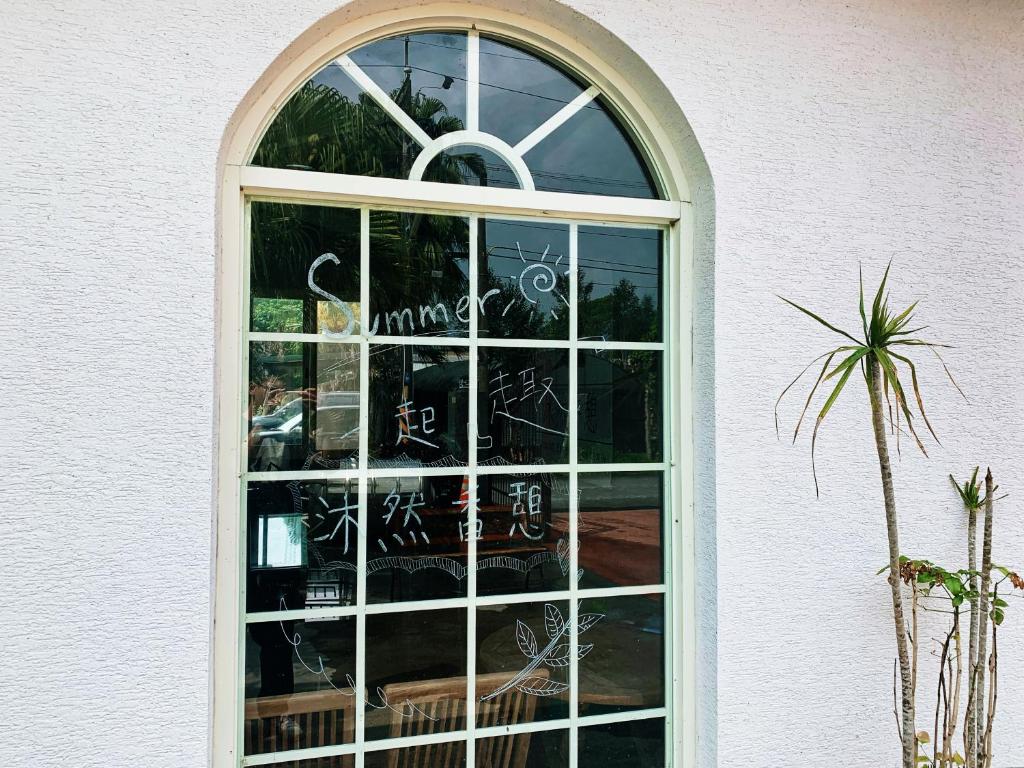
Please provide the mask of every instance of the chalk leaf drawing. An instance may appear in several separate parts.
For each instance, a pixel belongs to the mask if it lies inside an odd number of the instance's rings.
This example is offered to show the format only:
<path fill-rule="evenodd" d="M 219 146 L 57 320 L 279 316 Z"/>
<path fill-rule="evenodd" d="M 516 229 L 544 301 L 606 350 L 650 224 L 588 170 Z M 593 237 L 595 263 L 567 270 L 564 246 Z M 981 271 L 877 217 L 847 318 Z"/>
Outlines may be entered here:
<path fill-rule="evenodd" d="M 531 628 L 521 620 L 516 621 L 516 639 L 520 650 L 530 661 L 519 673 L 495 690 L 479 699 L 486 701 L 497 697 L 509 690 L 514 689 L 529 695 L 550 696 L 565 692 L 569 687 L 568 683 L 533 674 L 542 665 L 552 668 L 567 668 L 571 661 L 571 647 L 568 641 L 571 627 L 557 607 L 551 604 L 545 604 L 545 618 L 544 627 L 549 643 L 540 650 L 536 636 Z M 604 618 L 603 614 L 590 613 L 578 615 L 578 634 L 582 634 Z M 577 647 L 577 659 L 583 659 L 593 648 L 593 644 L 584 644 Z"/>

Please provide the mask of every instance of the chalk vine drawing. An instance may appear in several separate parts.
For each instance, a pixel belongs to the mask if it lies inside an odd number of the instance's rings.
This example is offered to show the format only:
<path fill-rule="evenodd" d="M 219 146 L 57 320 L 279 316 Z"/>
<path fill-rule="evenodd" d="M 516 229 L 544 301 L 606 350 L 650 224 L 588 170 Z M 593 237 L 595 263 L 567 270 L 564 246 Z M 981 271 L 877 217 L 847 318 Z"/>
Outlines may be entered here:
<path fill-rule="evenodd" d="M 282 620 L 279 624 L 287 642 L 292 646 L 295 657 L 301 666 L 315 676 L 323 680 L 334 690 L 347 697 L 355 697 L 357 689 L 355 680 L 351 674 L 345 673 L 345 688 L 335 684 L 325 666 L 322 656 L 317 655 L 316 669 L 309 665 L 303 658 L 300 651 L 302 635 L 295 631 L 289 633 Z M 398 705 L 390 703 L 386 694 L 382 687 L 378 686 L 375 692 L 378 701 L 372 701 L 368 695 L 365 701 L 366 706 L 379 710 L 387 709 L 405 718 L 410 718 L 418 715 L 435 722 L 439 719 L 429 715 L 413 703 L 411 699 L 407 698 Z M 288 610 L 286 602 L 283 597 L 280 602 L 280 610 Z"/>
<path fill-rule="evenodd" d="M 541 665 L 551 668 L 567 668 L 571 662 L 571 647 L 568 641 L 572 628 L 556 605 L 544 604 L 544 626 L 548 641 L 547 645 L 541 650 L 533 630 L 521 620 L 516 621 L 516 639 L 520 650 L 530 662 L 511 679 L 490 693 L 481 697 L 479 701 L 486 701 L 497 697 L 509 690 L 514 689 L 529 695 L 550 696 L 565 692 L 569 687 L 568 683 L 534 674 Z M 578 635 L 582 635 L 602 619 L 605 614 L 587 613 L 578 615 Z M 577 647 L 577 659 L 583 659 L 593 648 L 593 644 L 584 644 Z"/>

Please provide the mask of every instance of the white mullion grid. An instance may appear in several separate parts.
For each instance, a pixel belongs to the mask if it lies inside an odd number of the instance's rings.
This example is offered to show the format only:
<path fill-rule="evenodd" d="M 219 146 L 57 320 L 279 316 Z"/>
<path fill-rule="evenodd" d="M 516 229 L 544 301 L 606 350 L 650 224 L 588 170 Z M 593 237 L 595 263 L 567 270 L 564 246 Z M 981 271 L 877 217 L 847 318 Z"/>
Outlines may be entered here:
<path fill-rule="evenodd" d="M 357 754 L 357 745 L 350 744 L 292 750 L 252 755 L 242 761 L 243 766 L 260 766 L 352 754 Z M 376 740 L 365 744 L 361 751 L 368 752 L 377 752 L 424 744 L 455 743 L 468 737 L 467 731 L 452 731 Z M 570 719 L 525 722 L 481 728 L 476 731 L 478 738 L 487 738 L 530 733 L 539 733 L 567 729 L 572 725 Z M 579 717 L 579 727 L 612 723 L 638 721 L 662 717 L 667 714 L 664 707 Z"/>
<path fill-rule="evenodd" d="M 476 300 L 478 277 L 477 251 L 478 216 L 470 213 L 470 325 L 468 337 L 366 336 L 370 323 L 369 292 L 369 207 L 361 206 L 360 335 L 339 340 L 318 334 L 254 333 L 248 330 L 249 275 L 248 210 L 245 219 L 244 304 L 242 392 L 247 392 L 249 341 L 292 341 L 360 344 L 360 443 L 358 469 L 279 472 L 246 472 L 247 460 L 241 465 L 240 625 L 264 621 L 355 616 L 357 624 L 356 695 L 356 740 L 354 744 L 247 757 L 241 755 L 244 714 L 245 632 L 240 635 L 238 745 L 242 765 L 261 765 L 307 757 L 354 753 L 357 768 L 364 768 L 364 753 L 407 745 L 465 740 L 467 768 L 475 768 L 475 739 L 505 733 L 570 728 L 570 768 L 578 768 L 578 729 L 586 725 L 665 716 L 667 744 L 678 740 L 676 721 L 682 715 L 670 689 L 663 708 L 596 716 L 579 715 L 578 619 L 580 599 L 643 594 L 664 594 L 666 660 L 665 679 L 675 689 L 682 673 L 674 649 L 679 596 L 670 583 L 677 564 L 677 478 L 680 455 L 673 429 L 672 402 L 680 397 L 672 371 L 686 362 L 676 358 L 669 344 L 674 337 L 678 313 L 672 302 L 678 289 L 679 271 L 673 263 L 677 233 L 666 231 L 663 252 L 663 340 L 659 342 L 618 342 L 599 339 L 578 340 L 578 224 L 570 222 L 570 336 L 568 340 L 479 339 Z M 468 551 L 467 597 L 454 599 L 366 605 L 366 548 L 369 484 L 375 477 L 455 475 L 461 472 L 469 477 L 470 498 L 476 500 L 479 476 L 500 474 L 569 473 L 570 582 L 568 591 L 478 597 L 476 593 L 476 504 L 467 505 Z M 358 480 L 360 514 L 356 606 L 247 614 L 245 610 L 246 530 L 246 482 L 293 479 Z M 447 609 L 467 609 L 467 688 L 466 727 L 463 731 L 367 743 L 365 739 L 365 664 L 367 615 Z M 467 467 L 369 468 L 368 440 L 369 345 L 374 344 L 455 346 L 466 348 L 469 354 L 469 459 Z M 570 710 L 568 720 L 480 729 L 475 728 L 475 643 L 477 606 L 563 600 L 570 601 Z M 478 360 L 480 347 L 567 348 L 569 360 L 569 463 L 552 465 L 477 465 Z M 584 472 L 634 472 L 661 471 L 667 485 L 665 584 L 589 590 L 579 588 L 579 473 Z M 628 464 L 580 464 L 578 460 L 579 349 L 615 349 L 663 352 L 662 375 L 670 379 L 663 388 L 665 461 Z M 245 430 L 242 424 L 242 458 L 248 458 Z"/>
<path fill-rule="evenodd" d="M 567 601 L 573 597 L 572 590 L 555 590 L 544 592 L 528 592 L 477 596 L 473 598 L 465 597 L 418 601 L 370 603 L 362 606 L 355 605 L 259 612 L 245 614 L 245 622 L 249 624 L 273 621 L 294 621 L 346 617 L 363 613 L 367 615 L 464 609 L 472 603 L 473 607 L 496 606 L 542 602 Z M 579 598 L 594 598 L 666 594 L 666 587 L 662 584 L 650 585 L 634 585 L 578 590 Z"/>
<path fill-rule="evenodd" d="M 470 29 L 467 34 L 467 76 L 466 80 L 467 94 L 466 98 L 467 124 L 466 128 L 471 131 L 476 131 L 479 127 L 479 103 L 480 43 L 479 32 L 474 29 Z"/>
<path fill-rule="evenodd" d="M 372 479 L 402 477 L 430 477 L 466 474 L 466 468 L 441 466 L 437 467 L 407 467 L 356 469 L 291 470 L 287 471 L 265 471 L 244 473 L 245 480 L 252 481 L 331 480 L 340 482 L 356 480 L 362 475 Z M 478 476 L 495 475 L 565 474 L 574 468 L 568 464 L 503 465 L 499 463 L 472 467 Z M 671 467 L 670 462 L 649 462 L 645 463 L 579 463 L 574 467 L 580 473 L 603 472 L 625 473 L 630 472 L 649 472 L 668 471 Z"/>
<path fill-rule="evenodd" d="M 578 634 L 578 518 L 579 502 L 578 430 L 578 332 L 578 225 L 572 222 L 569 229 L 570 250 L 569 321 L 569 457 L 570 466 L 569 481 L 569 534 L 570 556 L 569 581 L 570 599 L 569 603 L 570 641 L 569 656 L 570 660 L 569 673 L 570 692 L 569 711 L 569 768 L 578 768 L 578 707 L 579 695 Z"/>
<path fill-rule="evenodd" d="M 475 683 L 476 625 L 476 595 L 477 591 L 476 570 L 477 538 L 476 533 L 478 486 L 476 469 L 478 448 L 478 347 L 476 343 L 479 321 L 477 300 L 478 278 L 478 255 L 479 217 L 472 214 L 469 218 L 469 292 L 470 296 L 468 382 L 469 389 L 467 437 L 468 447 L 468 480 L 466 513 L 467 519 L 467 606 L 466 665 L 467 695 L 465 711 L 466 715 L 466 741 L 465 768 L 475 768 L 476 687 Z M 479 38 L 470 33 L 470 61 L 474 59 L 474 50 L 478 52 Z M 471 62 L 470 67 L 471 81 L 474 66 Z"/>
<path fill-rule="evenodd" d="M 360 394 L 358 465 L 359 523 L 357 527 L 358 538 L 357 559 L 356 639 L 355 744 L 355 768 L 364 768 L 364 752 L 361 748 L 365 740 L 365 689 L 366 624 L 367 536 L 369 519 L 368 498 L 368 479 L 365 471 L 368 465 L 369 377 L 369 342 L 365 331 L 369 327 L 370 303 L 370 212 L 368 207 L 361 207 L 360 212 L 360 374 L 359 382 Z"/>
<path fill-rule="evenodd" d="M 239 485 L 239 514 L 237 551 L 238 563 L 238 611 L 239 615 L 238 632 L 237 686 L 236 757 L 244 755 L 245 697 L 247 631 L 245 625 L 245 617 L 247 609 L 248 529 L 248 513 L 247 509 L 248 485 L 244 475 L 249 463 L 248 429 L 249 421 L 246 417 L 249 406 L 247 399 L 249 388 L 250 351 L 249 330 L 251 325 L 250 292 L 251 254 L 251 203 L 243 202 L 243 208 L 241 241 L 243 245 L 242 270 L 243 297 L 241 303 L 242 316 L 241 321 L 241 363 L 239 371 L 239 396 L 243 398 L 241 413 L 244 417 L 239 420 Z"/>
<path fill-rule="evenodd" d="M 676 363 L 673 347 L 669 345 L 661 356 L 662 396 L 662 450 L 669 467 L 661 475 L 663 506 L 662 542 L 663 550 L 663 581 L 667 587 L 662 602 L 662 617 L 664 644 L 663 673 L 663 695 L 666 706 L 664 725 L 664 737 L 666 764 L 675 764 L 676 734 L 682 731 L 675 726 L 674 720 L 680 715 L 680 709 L 672 704 L 679 686 L 678 671 L 675 661 L 675 622 L 680 614 L 676 609 L 676 596 L 678 591 L 673 584 L 673 574 L 684 572 L 675 568 L 679 554 L 674 535 L 678 527 L 675 522 L 675 516 L 680 507 L 674 500 L 677 492 L 676 470 L 680 457 L 675 445 L 677 437 L 673 428 L 675 404 L 681 402 L 681 393 L 677 391 L 679 377 L 671 375 Z M 678 274 L 676 263 L 678 256 L 673 246 L 672 231 L 662 227 L 662 246 L 660 260 L 662 279 L 661 303 L 662 307 L 662 340 L 673 339 L 677 314 Z"/>
<path fill-rule="evenodd" d="M 472 346 L 509 348 L 566 349 L 574 346 L 579 349 L 602 350 L 610 349 L 636 351 L 665 351 L 666 345 L 662 342 L 631 342 L 597 339 L 580 340 L 573 342 L 569 340 L 558 340 L 499 338 L 486 337 L 475 340 L 475 345 L 468 337 L 433 335 L 421 335 L 401 336 L 377 335 L 372 337 L 374 344 L 389 344 L 397 346 L 433 346 L 466 347 Z M 252 341 L 307 342 L 326 344 L 350 344 L 359 343 L 361 337 L 351 336 L 341 338 L 324 334 L 269 332 L 251 332 L 248 339 Z"/>

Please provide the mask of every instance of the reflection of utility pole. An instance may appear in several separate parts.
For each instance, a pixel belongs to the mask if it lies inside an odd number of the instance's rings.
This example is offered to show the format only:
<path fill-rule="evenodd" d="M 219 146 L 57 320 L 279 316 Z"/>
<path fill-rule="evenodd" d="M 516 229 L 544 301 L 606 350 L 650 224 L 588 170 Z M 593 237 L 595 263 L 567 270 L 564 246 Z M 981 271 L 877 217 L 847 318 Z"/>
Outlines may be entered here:
<path fill-rule="evenodd" d="M 404 37 L 404 80 L 402 88 L 402 94 L 404 103 L 400 105 L 409 117 L 413 119 L 412 108 L 413 101 L 412 94 L 412 84 L 411 80 L 412 70 L 409 57 L 410 36 Z M 409 161 L 409 138 L 405 131 L 402 131 L 402 177 L 407 179 L 411 165 Z"/>

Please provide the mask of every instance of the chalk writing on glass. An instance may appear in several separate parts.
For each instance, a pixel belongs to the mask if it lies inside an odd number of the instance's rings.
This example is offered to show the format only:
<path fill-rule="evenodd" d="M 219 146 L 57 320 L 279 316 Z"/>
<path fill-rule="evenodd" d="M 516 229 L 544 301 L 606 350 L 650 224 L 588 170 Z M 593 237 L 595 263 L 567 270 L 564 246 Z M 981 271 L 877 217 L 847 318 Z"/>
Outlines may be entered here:
<path fill-rule="evenodd" d="M 376 312 L 369 328 L 363 327 L 365 337 L 377 336 L 382 322 L 384 335 L 436 333 L 427 329 L 437 326 L 447 330 L 453 319 L 468 327 L 472 297 L 463 294 L 451 305 L 441 301 Z M 522 265 L 519 274 L 510 277 L 510 285 L 516 286 L 520 295 L 531 305 L 537 306 L 545 295 L 555 299 L 548 313 L 557 320 L 561 306 L 569 307 L 568 298 L 559 290 L 558 275 L 569 276 L 569 268 L 562 269 L 562 254 L 549 261 L 551 245 L 547 245 L 538 261 L 528 262 L 518 241 L 516 246 Z M 336 339 L 351 336 L 358 322 L 349 304 L 317 284 L 314 273 L 327 261 L 339 266 L 340 260 L 336 255 L 328 252 L 318 257 L 308 269 L 307 283 L 310 290 L 336 307 L 347 321 L 342 331 L 322 330 L 323 335 Z M 493 287 L 477 298 L 480 314 L 487 316 L 487 303 L 503 292 Z M 503 307 L 498 303 L 494 310 L 505 316 L 518 299 L 514 298 Z"/>
<path fill-rule="evenodd" d="M 538 386 L 535 376 L 535 368 L 531 367 L 511 375 L 500 369 L 496 371 L 494 377 L 489 380 L 491 405 L 490 423 L 493 425 L 498 416 L 534 427 L 543 431 L 566 436 L 566 432 L 542 425 L 511 413 L 517 402 L 522 406 L 532 402 L 538 406 L 550 397 L 556 407 L 568 414 L 568 409 L 559 401 L 552 388 L 554 381 L 554 377 L 542 377 Z"/>
<path fill-rule="evenodd" d="M 533 298 L 542 294 L 550 294 L 559 300 L 568 308 L 569 303 L 565 296 L 557 290 L 557 279 L 554 268 L 559 266 L 563 258 L 560 254 L 552 264 L 545 263 L 550 251 L 550 244 L 545 247 L 539 262 L 529 263 L 524 256 L 518 240 L 516 246 L 520 258 L 524 265 L 516 281 L 521 295 L 530 303 L 535 305 L 539 304 L 539 298 Z M 550 315 L 555 319 L 559 319 L 557 302 L 549 311 Z M 502 313 L 503 317 L 515 303 L 514 299 L 507 304 Z M 567 277 L 570 271 L 566 269 L 563 273 Z"/>
<path fill-rule="evenodd" d="M 404 535 L 408 535 L 409 541 L 414 545 L 418 544 L 416 536 L 417 532 L 425 544 L 430 544 L 429 538 L 422 528 L 422 519 L 416 509 L 425 506 L 424 494 L 420 491 L 410 491 L 404 504 L 402 495 L 395 486 L 384 500 L 383 505 L 387 511 L 382 516 L 385 523 L 390 525 L 397 511 L 401 510 L 401 522 L 396 524 L 401 532 L 392 532 L 391 536 L 401 547 L 406 545 Z M 382 550 L 388 552 L 387 547 L 382 539 L 378 539 L 378 543 Z"/>
<path fill-rule="evenodd" d="M 351 335 L 356 321 L 354 314 L 348 304 L 333 294 L 318 286 L 314 279 L 314 274 L 321 265 L 328 261 L 336 265 L 341 264 L 339 259 L 335 254 L 327 252 L 321 255 L 311 265 L 307 274 L 307 284 L 311 291 L 326 299 L 338 309 L 346 319 L 346 327 L 341 331 L 333 331 L 326 329 L 322 332 L 329 338 L 343 338 Z"/>
<path fill-rule="evenodd" d="M 395 417 L 398 421 L 398 434 L 395 445 L 404 444 L 411 441 L 435 448 L 440 446 L 414 433 L 421 432 L 425 435 L 433 434 L 436 429 L 432 426 L 435 419 L 435 412 L 433 407 L 427 407 L 417 410 L 413 405 L 412 401 L 406 400 L 397 406 L 397 412 Z"/>
<path fill-rule="evenodd" d="M 333 541 L 338 532 L 343 529 L 344 543 L 343 554 L 348 554 L 350 542 L 349 526 L 354 526 L 358 531 L 358 524 L 351 512 L 358 509 L 358 503 L 349 501 L 349 492 L 345 490 L 343 506 L 331 508 L 327 501 L 322 497 L 318 497 L 319 502 L 324 508 L 324 512 L 318 511 L 313 516 L 322 521 L 314 527 L 314 531 L 325 523 L 329 524 L 335 515 L 339 517 L 331 533 L 313 537 L 315 541 Z"/>
<path fill-rule="evenodd" d="M 562 693 L 569 689 L 568 683 L 535 674 L 541 665 L 551 668 L 567 668 L 571 662 L 570 635 L 572 626 L 564 618 L 560 610 L 555 605 L 545 604 L 545 632 L 548 638 L 548 644 L 541 649 L 532 629 L 520 620 L 516 620 L 516 639 L 520 650 L 529 662 L 519 673 L 495 690 L 481 697 L 479 701 L 486 701 L 497 697 L 509 690 L 514 689 L 529 695 L 550 696 Z M 590 613 L 578 615 L 578 635 L 582 635 L 605 616 L 601 614 Z M 577 646 L 577 659 L 583 659 L 593 648 L 593 644 L 582 644 Z"/>
<path fill-rule="evenodd" d="M 512 526 L 509 531 L 509 536 L 513 537 L 518 527 L 522 535 L 531 540 L 541 540 L 544 535 L 542 527 L 541 490 L 540 485 L 528 485 L 523 482 L 516 482 L 511 484 L 509 494 L 512 501 Z"/>

